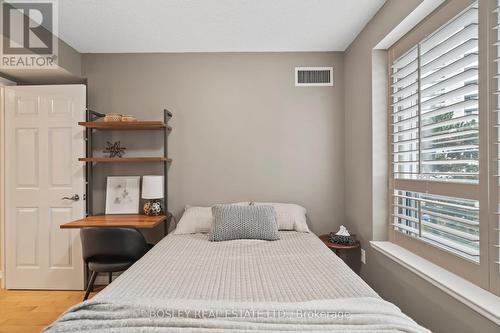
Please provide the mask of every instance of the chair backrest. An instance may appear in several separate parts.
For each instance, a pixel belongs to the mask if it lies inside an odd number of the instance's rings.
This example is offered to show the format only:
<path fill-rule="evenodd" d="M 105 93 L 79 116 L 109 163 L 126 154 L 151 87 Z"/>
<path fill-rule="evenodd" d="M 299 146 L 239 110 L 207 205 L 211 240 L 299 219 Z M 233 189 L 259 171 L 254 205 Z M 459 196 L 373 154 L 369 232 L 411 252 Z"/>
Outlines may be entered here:
<path fill-rule="evenodd" d="M 124 260 L 135 261 L 141 258 L 148 250 L 148 246 L 144 237 L 138 229 L 124 228 L 116 228 L 85 228 L 81 229 L 80 234 L 82 245 L 83 258 L 85 262 L 94 261 L 119 260 Z"/>

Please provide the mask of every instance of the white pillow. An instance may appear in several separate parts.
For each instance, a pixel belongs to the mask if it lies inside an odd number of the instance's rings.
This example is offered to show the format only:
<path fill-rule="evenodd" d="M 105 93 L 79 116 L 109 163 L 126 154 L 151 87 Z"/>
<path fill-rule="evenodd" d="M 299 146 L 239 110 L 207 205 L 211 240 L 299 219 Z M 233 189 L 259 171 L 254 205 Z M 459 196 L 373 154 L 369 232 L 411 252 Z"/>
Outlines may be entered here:
<path fill-rule="evenodd" d="M 180 220 L 177 224 L 174 234 L 181 234 L 204 233 L 208 233 L 210 230 L 213 223 L 213 217 L 211 207 L 207 207 L 195 206 L 186 205 L 185 210 Z M 238 202 L 240 203 L 235 203 L 235 205 L 249 205 L 249 202 Z"/>
<path fill-rule="evenodd" d="M 211 207 L 202 207 L 192 206 L 186 205 L 185 210 L 182 216 L 175 229 L 174 234 L 180 234 L 203 233 L 208 233 L 211 227 L 213 219 Z"/>
<path fill-rule="evenodd" d="M 308 228 L 307 223 L 306 214 L 307 212 L 305 208 L 297 204 L 281 203 L 254 202 L 253 204 L 258 205 L 265 205 L 274 207 L 277 215 L 278 230 L 294 230 L 300 232 L 310 232 Z"/>

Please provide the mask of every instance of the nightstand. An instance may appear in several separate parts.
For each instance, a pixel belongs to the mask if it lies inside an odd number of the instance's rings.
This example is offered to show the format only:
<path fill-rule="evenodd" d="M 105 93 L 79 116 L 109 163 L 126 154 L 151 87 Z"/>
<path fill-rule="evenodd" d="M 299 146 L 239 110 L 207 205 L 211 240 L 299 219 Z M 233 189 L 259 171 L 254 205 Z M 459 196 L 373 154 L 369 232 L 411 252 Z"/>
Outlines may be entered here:
<path fill-rule="evenodd" d="M 336 254 L 339 255 L 341 250 L 349 250 L 358 248 L 360 246 L 359 241 L 355 242 L 357 243 L 353 245 L 340 244 L 334 243 L 329 240 L 329 234 L 325 234 L 320 236 L 319 237 L 327 247 L 335 251 Z"/>

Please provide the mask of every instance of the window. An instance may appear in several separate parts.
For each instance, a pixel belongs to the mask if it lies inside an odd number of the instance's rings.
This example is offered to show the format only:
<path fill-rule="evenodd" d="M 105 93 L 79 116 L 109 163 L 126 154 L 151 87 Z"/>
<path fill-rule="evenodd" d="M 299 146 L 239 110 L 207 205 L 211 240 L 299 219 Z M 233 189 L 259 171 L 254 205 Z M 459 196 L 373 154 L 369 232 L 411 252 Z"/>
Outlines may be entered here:
<path fill-rule="evenodd" d="M 436 10 L 453 12 L 446 21 L 442 21 L 446 14 L 433 16 L 422 26 L 416 28 L 389 50 L 390 95 L 389 106 L 389 140 L 391 156 L 390 198 L 390 234 L 391 240 L 491 291 L 498 293 L 499 268 L 491 263 L 498 261 L 499 249 L 491 241 L 492 237 L 498 240 L 500 205 L 492 212 L 489 201 L 498 197 L 500 177 L 493 177 L 488 162 L 491 150 L 500 156 L 500 144 L 493 145 L 489 136 L 489 87 L 483 79 L 487 73 L 489 58 L 487 35 L 479 39 L 481 26 L 480 11 L 491 13 L 490 3 L 484 2 L 480 5 L 476 2 L 466 8 L 456 8 L 459 4 L 449 1 Z M 491 192 L 490 179 L 496 179 L 496 189 Z M 495 126 L 500 124 L 500 110 L 495 117 Z M 500 78 L 500 60 L 496 60 L 496 67 Z M 497 27 L 494 40 L 500 40 Z M 494 174 L 500 175 L 500 167 L 496 167 Z M 495 139 L 500 143 L 497 126 Z M 436 27 L 429 35 L 429 26 Z M 500 91 L 497 97 L 500 106 Z"/>
<path fill-rule="evenodd" d="M 392 134 L 393 174 L 395 180 L 439 181 L 451 184 L 458 182 L 477 184 L 479 179 L 478 35 L 478 10 L 476 4 L 417 45 L 406 54 L 392 62 Z M 479 201 L 416 192 L 418 184 L 395 182 L 393 222 L 396 230 L 447 250 L 462 257 L 479 262 Z"/>
<path fill-rule="evenodd" d="M 475 262 L 479 262 L 479 204 L 477 200 L 473 200 L 400 190 L 395 190 L 394 199 L 394 226 L 399 231 L 418 238 L 428 243 L 449 251 L 457 255 Z"/>

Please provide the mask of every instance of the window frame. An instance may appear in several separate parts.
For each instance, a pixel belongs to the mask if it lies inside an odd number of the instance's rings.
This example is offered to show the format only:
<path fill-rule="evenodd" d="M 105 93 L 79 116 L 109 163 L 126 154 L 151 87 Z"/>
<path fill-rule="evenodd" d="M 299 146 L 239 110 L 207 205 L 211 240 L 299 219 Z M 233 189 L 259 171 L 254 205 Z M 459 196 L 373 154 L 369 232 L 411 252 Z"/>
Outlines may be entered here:
<path fill-rule="evenodd" d="M 500 72 L 500 64 L 494 61 L 500 54 L 500 47 L 493 45 L 500 40 L 500 31 L 493 30 L 495 26 L 500 23 L 500 13 L 494 13 L 500 6 L 500 0 L 488 0 L 485 9 L 485 32 L 487 48 L 487 57 L 486 62 L 488 66 L 486 83 L 488 84 L 488 108 L 489 122 L 488 126 L 489 130 L 488 136 L 489 150 L 489 198 L 490 202 L 489 221 L 489 246 L 490 256 L 489 267 L 490 291 L 500 296 L 500 179 L 498 176 L 500 168 L 500 146 L 496 144 L 500 142 L 500 128 L 495 127 L 500 123 L 500 114 L 496 111 L 500 109 L 500 96 L 493 93 L 500 90 L 500 80 L 497 76 Z"/>
<path fill-rule="evenodd" d="M 493 230 L 494 221 L 498 221 L 498 216 L 494 215 L 490 206 L 490 202 L 498 202 L 498 189 L 491 190 L 492 168 L 491 154 L 494 150 L 492 136 L 490 121 L 490 105 L 491 101 L 490 84 L 491 72 L 490 68 L 491 48 L 491 30 L 492 4 L 496 1 L 479 1 L 479 21 L 478 27 L 479 37 L 479 104 L 479 180 L 478 184 L 429 180 L 395 179 L 393 164 L 393 152 L 392 137 L 393 129 L 391 101 L 391 79 L 388 80 L 387 94 L 388 108 L 387 127 L 388 171 L 389 177 L 387 199 L 389 216 L 388 231 L 389 240 L 470 281 L 482 288 L 498 294 L 500 287 L 498 274 L 494 267 L 494 261 L 493 244 L 495 236 Z M 480 262 L 476 263 L 460 257 L 440 248 L 395 230 L 393 224 L 393 195 L 395 189 L 455 197 L 456 193 L 460 193 L 461 197 L 480 201 L 479 221 L 480 253 Z M 387 67 L 388 77 L 391 78 L 391 66 L 395 60 L 404 55 L 427 37 L 462 13 L 466 9 L 477 1 L 473 0 L 448 0 L 388 49 L 388 58 Z"/>

